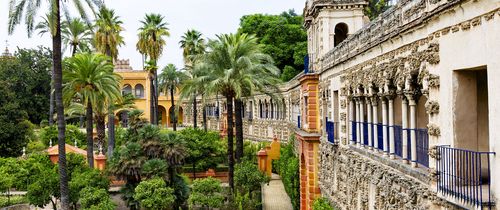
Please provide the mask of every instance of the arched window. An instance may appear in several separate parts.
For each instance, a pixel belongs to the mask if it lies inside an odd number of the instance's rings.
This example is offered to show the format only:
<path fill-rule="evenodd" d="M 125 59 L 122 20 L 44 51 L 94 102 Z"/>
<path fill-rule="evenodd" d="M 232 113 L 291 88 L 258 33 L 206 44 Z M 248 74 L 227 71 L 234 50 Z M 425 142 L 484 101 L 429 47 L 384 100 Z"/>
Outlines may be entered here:
<path fill-rule="evenodd" d="M 341 42 L 347 38 L 348 34 L 348 28 L 347 24 L 343 23 L 338 23 L 335 27 L 334 31 L 335 35 L 334 36 L 334 46 L 336 46 L 341 43 Z"/>
<path fill-rule="evenodd" d="M 262 101 L 259 100 L 259 115 L 262 120 L 263 117 L 263 106 Z"/>
<path fill-rule="evenodd" d="M 122 95 L 131 94 L 132 94 L 132 87 L 128 84 L 126 84 L 122 89 Z"/>
<path fill-rule="evenodd" d="M 139 84 L 138 83 L 135 87 L 135 97 L 138 98 L 144 98 L 144 89 L 143 85 Z"/>

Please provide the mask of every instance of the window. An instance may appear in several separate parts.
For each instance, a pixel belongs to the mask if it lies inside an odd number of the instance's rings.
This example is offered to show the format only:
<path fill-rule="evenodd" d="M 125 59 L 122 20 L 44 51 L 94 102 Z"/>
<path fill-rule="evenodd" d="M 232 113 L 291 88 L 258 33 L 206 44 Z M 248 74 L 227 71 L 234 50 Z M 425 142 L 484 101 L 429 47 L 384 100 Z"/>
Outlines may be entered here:
<path fill-rule="evenodd" d="M 132 94 L 132 89 L 130 85 L 128 84 L 124 85 L 124 86 L 122 90 L 122 95 L 131 94 Z"/>
<path fill-rule="evenodd" d="M 143 85 L 139 84 L 138 83 L 135 87 L 135 97 L 138 98 L 144 98 L 144 89 Z"/>
<path fill-rule="evenodd" d="M 334 46 L 336 46 L 341 43 L 341 42 L 347 38 L 348 34 L 348 28 L 347 24 L 343 23 L 340 23 L 336 25 L 334 31 Z"/>

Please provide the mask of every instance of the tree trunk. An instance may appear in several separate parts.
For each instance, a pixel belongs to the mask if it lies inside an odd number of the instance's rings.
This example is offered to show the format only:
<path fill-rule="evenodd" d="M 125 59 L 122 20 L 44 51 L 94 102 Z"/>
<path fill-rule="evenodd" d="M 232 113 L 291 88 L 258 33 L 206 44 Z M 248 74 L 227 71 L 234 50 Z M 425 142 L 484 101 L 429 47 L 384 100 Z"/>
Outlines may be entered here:
<path fill-rule="evenodd" d="M 158 125 L 158 119 L 159 119 L 158 115 L 159 109 L 158 111 L 159 101 L 158 102 L 159 98 L 158 78 L 157 71 L 155 71 L 155 84 L 154 93 L 155 101 L 154 105 L 155 107 L 154 109 L 155 125 Z"/>
<path fill-rule="evenodd" d="M 115 141 L 115 118 L 113 110 L 110 105 L 108 116 L 108 146 L 107 150 L 108 158 L 112 157 L 113 151 L 114 151 Z"/>
<path fill-rule="evenodd" d="M 66 160 L 65 139 L 65 130 L 66 130 L 64 114 L 64 106 L 62 96 L 62 63 L 61 40 L 60 12 L 60 1 L 55 1 L 54 5 L 56 21 L 56 30 L 52 40 L 53 50 L 54 82 L 54 87 L 57 117 L 58 127 L 58 152 L 60 184 L 61 204 L 61 208 L 64 210 L 69 210 L 70 206 L 68 185 L 67 164 Z"/>
<path fill-rule="evenodd" d="M 87 122 L 86 128 L 87 152 L 87 160 L 90 168 L 94 168 L 94 164 L 93 159 L 94 161 L 93 154 L 93 117 L 92 119 L 93 114 L 92 105 L 90 101 L 87 103 L 86 112 L 86 116 Z"/>
<path fill-rule="evenodd" d="M 156 125 L 155 122 L 155 118 L 154 120 L 155 114 L 154 112 L 155 108 L 155 104 L 154 99 L 155 101 L 154 95 L 155 91 L 154 82 L 154 76 L 152 73 L 150 76 L 150 118 L 151 124 Z"/>
<path fill-rule="evenodd" d="M 51 126 L 54 124 L 54 118 L 53 120 L 54 112 L 55 97 L 54 94 L 54 87 L 53 82 L 52 83 L 51 84 L 49 107 L 49 117 L 48 121 L 50 127 Z M 53 81 L 54 81 L 54 72 L 52 69 L 52 80 Z"/>
<path fill-rule="evenodd" d="M 76 44 L 72 44 L 73 49 L 72 50 L 72 57 L 74 57 L 76 53 L 76 50 L 78 45 Z"/>
<path fill-rule="evenodd" d="M 236 145 L 235 158 L 238 163 L 241 162 L 241 158 L 243 157 L 243 131 L 242 114 L 242 110 L 243 102 L 239 99 L 235 99 L 235 117 L 236 137 Z"/>
<path fill-rule="evenodd" d="M 197 112 L 198 114 L 197 105 L 196 94 L 194 95 L 193 106 L 193 127 L 196 128 L 197 128 Z"/>
<path fill-rule="evenodd" d="M 231 194 L 234 190 L 234 170 L 233 141 L 233 98 L 230 94 L 226 96 L 227 102 L 227 129 L 228 149 L 227 153 L 228 157 L 229 173 L 229 185 L 231 190 Z"/>
<path fill-rule="evenodd" d="M 107 150 L 108 158 L 110 158 L 112 157 L 115 145 L 115 123 L 114 125 L 115 119 L 113 107 L 114 101 L 110 101 L 109 107 L 108 110 L 108 146 Z M 114 57 L 113 59 L 111 51 L 109 44 L 106 49 L 106 53 L 112 60 L 113 61 Z"/>
<path fill-rule="evenodd" d="M 203 123 L 204 131 L 206 132 L 208 131 L 207 124 L 207 117 L 206 106 L 203 106 L 203 112 L 202 110 L 203 114 Z"/>
<path fill-rule="evenodd" d="M 171 119 L 173 119 L 173 130 L 176 131 L 177 129 L 177 119 L 175 110 L 174 93 L 173 88 L 174 88 L 176 87 L 171 87 L 170 89 L 170 93 L 172 109 L 172 113 L 168 113 L 171 115 Z"/>
<path fill-rule="evenodd" d="M 100 146 L 99 151 L 104 146 L 105 134 L 106 125 L 105 124 L 105 116 L 107 115 L 102 115 L 104 116 L 96 116 L 96 126 L 98 145 Z"/>

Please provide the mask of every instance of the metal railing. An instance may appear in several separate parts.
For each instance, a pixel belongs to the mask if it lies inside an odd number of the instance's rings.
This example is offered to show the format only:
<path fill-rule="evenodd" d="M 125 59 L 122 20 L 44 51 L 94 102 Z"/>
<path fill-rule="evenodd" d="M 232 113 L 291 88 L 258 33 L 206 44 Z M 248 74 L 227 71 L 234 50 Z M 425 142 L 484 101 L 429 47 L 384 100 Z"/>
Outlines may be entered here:
<path fill-rule="evenodd" d="M 424 166 L 429 167 L 429 143 L 428 130 L 426 129 L 415 129 L 416 135 L 416 143 L 417 155 L 416 159 L 419 164 Z M 409 148 L 411 148 L 411 143 L 409 140 L 408 147 Z M 410 154 L 408 158 L 411 158 L 411 152 L 407 154 Z"/>
<path fill-rule="evenodd" d="M 362 144 L 366 146 L 370 145 L 369 144 L 369 140 L 368 129 L 369 124 L 366 122 L 360 122 L 361 127 L 362 125 L 363 140 Z"/>
<path fill-rule="evenodd" d="M 478 152 L 465 149 L 454 148 L 447 146 L 437 146 L 436 168 L 438 173 L 437 188 L 438 192 L 444 195 L 453 197 L 467 204 L 481 207 L 492 207 L 494 204 L 491 193 L 491 186 L 490 157 L 496 154 L 493 152 Z"/>
<path fill-rule="evenodd" d="M 301 117 L 299 114 L 297 122 L 297 126 L 300 130 L 301 126 Z"/>
<path fill-rule="evenodd" d="M 357 122 L 355 121 L 351 121 L 352 133 L 352 138 L 351 142 L 353 143 L 356 143 L 357 141 Z"/>
<path fill-rule="evenodd" d="M 380 149 L 378 150 L 382 151 L 384 150 L 383 145 L 384 141 L 383 143 L 383 130 L 384 126 L 380 123 L 379 123 L 375 125 L 377 129 L 377 149 Z"/>
<path fill-rule="evenodd" d="M 403 139 L 402 135 L 404 131 L 402 128 L 402 126 L 397 125 L 393 125 L 395 126 L 392 126 L 394 130 L 394 137 L 395 151 L 395 155 L 400 157 L 403 158 Z"/>

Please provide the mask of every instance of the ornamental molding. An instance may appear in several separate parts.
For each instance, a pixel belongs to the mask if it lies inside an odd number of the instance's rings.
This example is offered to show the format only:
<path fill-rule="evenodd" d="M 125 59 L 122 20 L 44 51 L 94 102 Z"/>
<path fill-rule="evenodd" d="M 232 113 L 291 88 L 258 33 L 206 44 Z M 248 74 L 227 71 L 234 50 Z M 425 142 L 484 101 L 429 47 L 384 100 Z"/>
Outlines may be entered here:
<path fill-rule="evenodd" d="M 425 105 L 426 112 L 431 115 L 435 115 L 440 113 L 439 112 L 440 106 L 438 101 L 430 100 L 431 101 L 427 101 Z"/>
<path fill-rule="evenodd" d="M 439 126 L 435 124 L 428 124 L 428 134 L 431 136 L 439 137 L 441 135 Z"/>

